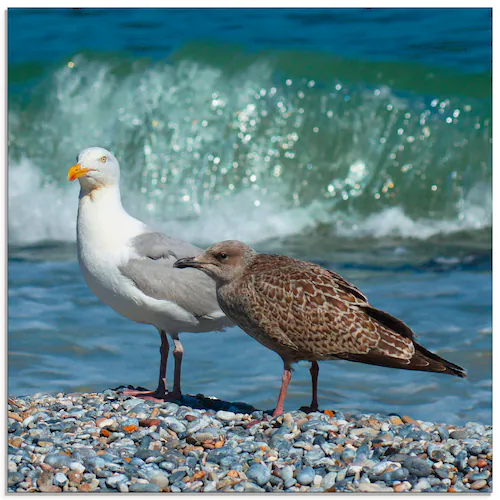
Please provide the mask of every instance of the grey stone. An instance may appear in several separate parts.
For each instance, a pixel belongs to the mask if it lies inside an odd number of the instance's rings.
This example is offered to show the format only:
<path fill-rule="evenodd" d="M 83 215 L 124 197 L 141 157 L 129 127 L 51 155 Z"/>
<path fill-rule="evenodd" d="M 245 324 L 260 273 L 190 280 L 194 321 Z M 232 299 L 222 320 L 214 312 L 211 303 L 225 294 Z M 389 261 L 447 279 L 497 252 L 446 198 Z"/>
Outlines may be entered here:
<path fill-rule="evenodd" d="M 271 472 L 269 468 L 264 465 L 259 463 L 255 463 L 250 467 L 246 473 L 248 479 L 253 481 L 260 486 L 265 485 L 269 481 L 271 476 Z"/>
<path fill-rule="evenodd" d="M 356 455 L 356 451 L 351 448 L 347 448 L 342 452 L 341 457 L 341 459 L 347 464 L 351 463 L 354 459 Z"/>
<path fill-rule="evenodd" d="M 460 429 L 458 430 L 454 430 L 450 432 L 450 437 L 453 439 L 463 439 L 467 438 L 468 434 L 466 430 L 464 429 Z"/>
<path fill-rule="evenodd" d="M 161 450 L 151 450 L 142 448 L 138 448 L 135 454 L 135 457 L 145 460 L 151 457 L 161 457 Z"/>
<path fill-rule="evenodd" d="M 117 490 L 121 493 L 127 493 L 129 492 L 129 488 L 127 484 L 125 482 L 121 482 L 117 484 Z"/>
<path fill-rule="evenodd" d="M 387 483 L 392 483 L 395 481 L 402 481 L 407 479 L 410 474 L 408 469 L 404 467 L 402 467 L 389 472 L 386 472 L 379 476 L 380 479 Z"/>
<path fill-rule="evenodd" d="M 106 461 L 100 457 L 96 456 L 97 457 L 91 457 L 86 460 L 86 464 L 89 469 L 91 470 L 100 469 L 104 468 Z"/>
<path fill-rule="evenodd" d="M 8 486 L 14 486 L 24 480 L 24 475 L 19 472 L 8 473 Z"/>
<path fill-rule="evenodd" d="M 162 421 L 161 425 L 166 426 L 171 430 L 178 434 L 186 432 L 186 428 L 187 429 L 185 424 L 174 417 L 167 417 Z"/>
<path fill-rule="evenodd" d="M 164 461 L 159 464 L 159 466 L 160 468 L 165 470 L 169 472 L 173 471 L 177 466 L 177 463 L 176 463 L 169 461 Z"/>
<path fill-rule="evenodd" d="M 68 477 L 64 474 L 60 472 L 59 472 L 54 475 L 53 483 L 54 485 L 62 487 L 68 483 Z"/>
<path fill-rule="evenodd" d="M 449 437 L 449 431 L 443 426 L 439 426 L 437 429 L 437 430 L 442 441 L 446 441 Z"/>
<path fill-rule="evenodd" d="M 145 483 L 133 483 L 128 487 L 129 491 L 130 492 L 143 493 L 150 492 L 155 493 L 160 492 L 160 488 L 159 486 L 155 484 Z"/>
<path fill-rule="evenodd" d="M 279 470 L 280 477 L 285 481 L 293 477 L 294 468 L 292 466 L 288 465 L 285 466 Z"/>
<path fill-rule="evenodd" d="M 439 478 L 444 479 L 449 477 L 449 473 L 448 469 L 442 468 L 444 467 L 441 467 L 434 469 L 434 472 Z"/>
<path fill-rule="evenodd" d="M 186 471 L 182 470 L 174 472 L 169 476 L 169 482 L 173 484 L 179 480 L 183 479 L 186 475 Z"/>
<path fill-rule="evenodd" d="M 469 481 L 483 480 L 487 480 L 490 476 L 490 475 L 489 471 L 484 471 L 482 472 L 470 474 L 469 479 Z"/>
<path fill-rule="evenodd" d="M 249 481 L 242 481 L 240 484 L 243 488 L 245 492 L 250 492 L 261 493 L 265 492 L 265 490 L 254 483 Z"/>
<path fill-rule="evenodd" d="M 328 472 L 322 479 L 321 484 L 321 488 L 326 489 L 324 490 L 329 489 L 333 487 L 336 481 L 337 477 L 337 472 Z"/>
<path fill-rule="evenodd" d="M 323 450 L 317 445 L 315 445 L 312 449 L 306 452 L 304 457 L 310 464 L 314 464 L 318 461 L 325 457 L 325 454 Z"/>
<path fill-rule="evenodd" d="M 200 443 L 207 441 L 214 440 L 218 438 L 220 431 L 217 429 L 213 427 L 208 427 L 195 433 L 193 437 Z"/>
<path fill-rule="evenodd" d="M 155 484 L 159 486 L 161 488 L 159 489 L 164 489 L 168 487 L 169 483 L 169 475 L 165 472 L 162 470 L 154 470 L 150 473 L 148 473 L 148 478 L 150 482 Z"/>
<path fill-rule="evenodd" d="M 106 478 L 105 483 L 108 487 L 113 488 L 117 488 L 117 485 L 122 482 L 126 482 L 129 478 L 126 475 L 122 474 L 117 474 Z"/>
<path fill-rule="evenodd" d="M 232 412 L 228 411 L 219 410 L 216 414 L 215 417 L 219 420 L 226 421 L 230 421 L 235 420 L 236 414 Z"/>
<path fill-rule="evenodd" d="M 431 485 L 428 479 L 422 477 L 417 483 L 414 487 L 413 490 L 418 491 L 423 491 L 431 488 Z"/>
<path fill-rule="evenodd" d="M 431 474 L 432 468 L 431 464 L 426 460 L 416 457 L 410 456 L 403 462 L 403 466 L 408 470 L 410 474 L 413 474 L 418 477 L 425 477 Z"/>
<path fill-rule="evenodd" d="M 67 455 L 57 453 L 59 454 L 50 454 L 45 457 L 44 463 L 48 464 L 54 468 L 68 467 L 68 469 L 73 461 L 73 459 Z"/>
<path fill-rule="evenodd" d="M 127 400 L 122 403 L 122 407 L 127 411 L 129 411 L 131 410 L 142 403 L 143 402 L 139 399 L 134 398 Z"/>
<path fill-rule="evenodd" d="M 310 485 L 313 481 L 315 476 L 315 472 L 313 468 L 309 466 L 306 466 L 301 469 L 297 474 L 296 478 L 298 483 L 305 486 Z"/>

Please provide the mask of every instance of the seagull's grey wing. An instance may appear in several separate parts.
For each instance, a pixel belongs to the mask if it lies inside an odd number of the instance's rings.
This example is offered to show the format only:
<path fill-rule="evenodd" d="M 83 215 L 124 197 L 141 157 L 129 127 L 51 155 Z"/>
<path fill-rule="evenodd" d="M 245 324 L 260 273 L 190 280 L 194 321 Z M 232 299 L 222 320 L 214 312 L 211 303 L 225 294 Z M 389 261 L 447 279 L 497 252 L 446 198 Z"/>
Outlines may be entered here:
<path fill-rule="evenodd" d="M 202 249 L 182 240 L 175 239 L 162 233 L 156 232 L 148 232 L 139 235 L 133 238 L 130 243 L 139 258 L 146 258 L 154 260 L 163 259 L 174 262 L 179 258 L 196 256 L 202 253 Z"/>
<path fill-rule="evenodd" d="M 172 301 L 195 316 L 216 319 L 224 316 L 218 304 L 213 280 L 197 269 L 181 269 L 173 268 L 173 263 L 179 258 L 199 255 L 203 250 L 184 241 L 171 238 L 161 233 L 145 233 L 134 238 L 131 242 L 136 256 L 119 267 L 121 273 L 134 282 L 135 286 L 145 294 L 155 299 Z"/>

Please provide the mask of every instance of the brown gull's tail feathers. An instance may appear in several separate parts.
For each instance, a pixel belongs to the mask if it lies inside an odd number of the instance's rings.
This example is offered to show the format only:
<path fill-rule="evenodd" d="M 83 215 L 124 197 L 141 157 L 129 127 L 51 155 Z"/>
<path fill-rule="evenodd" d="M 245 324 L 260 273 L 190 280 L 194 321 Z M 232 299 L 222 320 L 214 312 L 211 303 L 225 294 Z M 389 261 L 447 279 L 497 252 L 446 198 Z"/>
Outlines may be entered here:
<path fill-rule="evenodd" d="M 467 374 L 466 370 L 457 365 L 450 362 L 427 350 L 414 341 L 415 353 L 410 360 L 406 360 L 389 356 L 379 351 L 372 351 L 366 354 L 341 353 L 335 355 L 336 358 L 345 360 L 386 367 L 393 368 L 441 373 L 466 378 Z"/>
<path fill-rule="evenodd" d="M 368 304 L 358 305 L 371 317 L 387 328 L 391 331 L 411 340 L 415 348 L 415 352 L 411 359 L 407 360 L 396 357 L 390 355 L 390 338 L 389 343 L 381 342 L 387 348 L 371 351 L 366 354 L 357 354 L 347 353 L 339 355 L 339 358 L 357 362 L 394 368 L 441 373 L 466 378 L 467 374 L 466 370 L 457 365 L 442 358 L 426 349 L 415 341 L 416 335 L 405 323 L 382 310 L 377 309 Z"/>
<path fill-rule="evenodd" d="M 429 351 L 415 341 L 414 344 L 416 351 L 410 363 L 411 365 L 415 359 L 415 369 L 419 370 L 437 372 L 443 373 L 456 376 L 463 378 L 467 378 L 467 373 L 465 369 Z M 421 368 L 417 367 L 422 364 L 425 365 Z"/>

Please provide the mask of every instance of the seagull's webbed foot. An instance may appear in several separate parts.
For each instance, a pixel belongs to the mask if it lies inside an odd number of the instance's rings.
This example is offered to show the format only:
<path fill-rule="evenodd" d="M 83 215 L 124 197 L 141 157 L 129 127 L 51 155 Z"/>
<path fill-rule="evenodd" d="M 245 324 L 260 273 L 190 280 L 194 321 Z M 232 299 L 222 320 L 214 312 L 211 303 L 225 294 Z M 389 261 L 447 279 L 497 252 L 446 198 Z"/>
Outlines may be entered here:
<path fill-rule="evenodd" d="M 157 402 L 164 402 L 168 394 L 164 388 L 159 387 L 154 391 L 148 391 L 128 389 L 120 393 L 125 396 L 130 396 L 152 401 Z"/>

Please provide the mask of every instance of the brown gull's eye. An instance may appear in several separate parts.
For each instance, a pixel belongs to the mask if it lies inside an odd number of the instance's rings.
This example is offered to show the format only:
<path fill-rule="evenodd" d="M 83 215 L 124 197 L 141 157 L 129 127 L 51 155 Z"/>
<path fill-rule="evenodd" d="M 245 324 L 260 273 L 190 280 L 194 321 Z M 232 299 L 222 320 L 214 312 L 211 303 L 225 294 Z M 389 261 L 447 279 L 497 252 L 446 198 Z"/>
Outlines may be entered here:
<path fill-rule="evenodd" d="M 227 255 L 226 253 L 222 252 L 218 254 L 217 259 L 223 261 L 221 260 L 226 260 L 228 256 Z"/>

